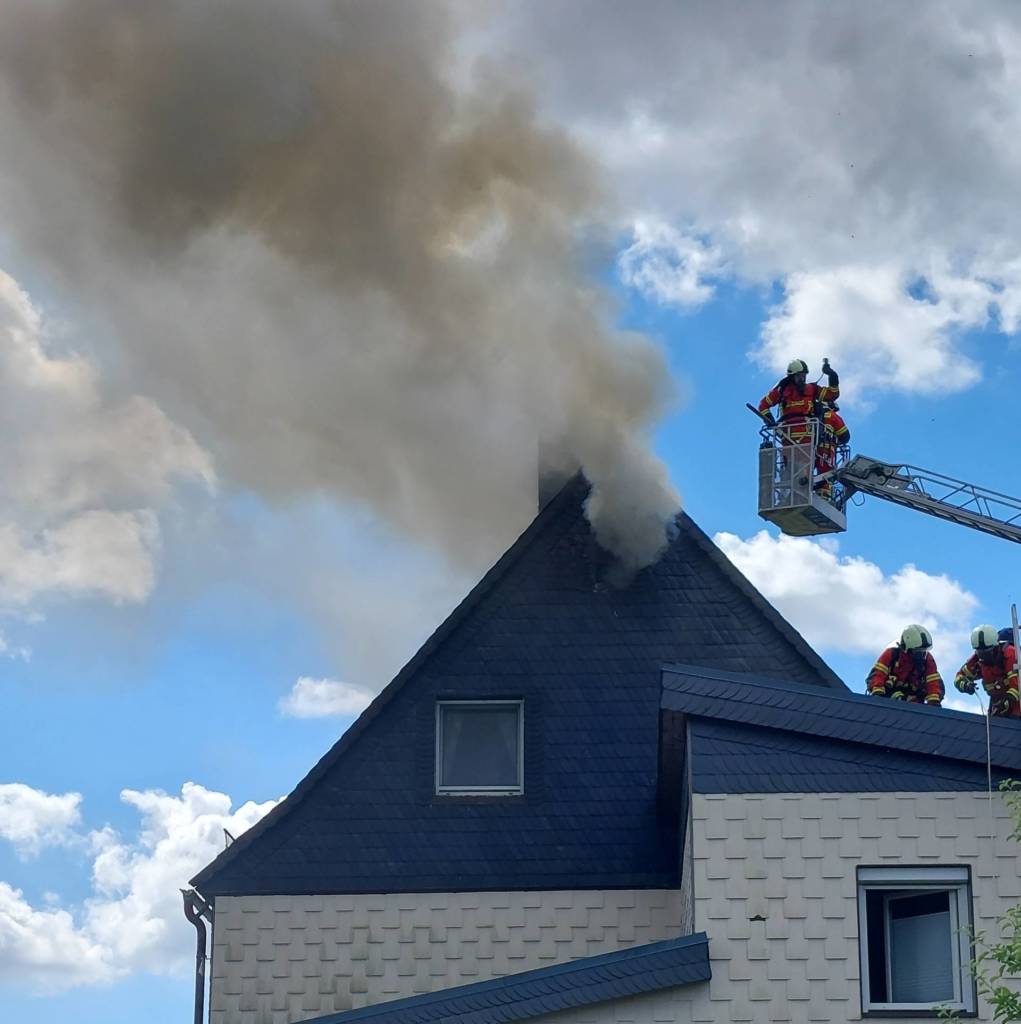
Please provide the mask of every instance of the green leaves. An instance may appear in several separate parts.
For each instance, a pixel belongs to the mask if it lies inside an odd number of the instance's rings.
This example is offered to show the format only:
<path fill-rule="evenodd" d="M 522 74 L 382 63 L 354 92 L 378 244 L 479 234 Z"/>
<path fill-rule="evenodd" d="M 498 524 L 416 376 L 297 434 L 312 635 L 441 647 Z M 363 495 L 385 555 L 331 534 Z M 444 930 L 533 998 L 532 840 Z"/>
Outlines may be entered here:
<path fill-rule="evenodd" d="M 987 943 L 985 931 L 972 934 L 974 954 L 971 968 L 979 994 L 992 1008 L 992 1021 L 996 1024 L 1021 1021 L 1021 993 L 1004 983 L 1011 980 L 1021 984 L 1021 904 L 1008 909 L 999 919 L 997 923 L 1001 938 L 999 942 Z M 1005 804 L 1014 822 L 1009 837 L 1021 843 L 1021 782 L 1014 780 L 1004 780 L 999 787 Z M 936 1009 L 939 1019 L 948 1021 L 960 1019 L 960 1011 L 941 1007 Z"/>

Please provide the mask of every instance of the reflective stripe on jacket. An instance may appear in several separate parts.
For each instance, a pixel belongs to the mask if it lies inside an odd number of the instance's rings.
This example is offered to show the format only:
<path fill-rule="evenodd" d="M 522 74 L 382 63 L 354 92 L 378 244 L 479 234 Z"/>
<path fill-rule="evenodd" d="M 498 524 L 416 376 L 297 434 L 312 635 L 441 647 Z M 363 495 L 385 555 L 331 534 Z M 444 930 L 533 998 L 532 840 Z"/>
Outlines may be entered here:
<path fill-rule="evenodd" d="M 823 415 L 823 436 L 827 444 L 834 445 L 844 445 L 850 442 L 850 432 L 840 414 L 834 410 L 828 408 Z"/>
<path fill-rule="evenodd" d="M 792 383 L 778 383 L 760 401 L 758 411 L 764 414 L 775 406 L 779 406 L 781 421 L 787 423 L 798 423 L 815 416 L 815 402 L 827 402 L 836 400 L 839 396 L 839 386 L 822 386 L 808 382 L 801 391 Z"/>
<path fill-rule="evenodd" d="M 869 695 L 894 697 L 910 702 L 940 705 L 945 693 L 945 688 L 932 654 L 926 652 L 924 673 L 915 668 L 914 661 L 909 652 L 897 645 L 892 645 L 882 653 L 867 678 L 867 687 Z"/>
<path fill-rule="evenodd" d="M 1000 657 L 997 664 L 983 664 L 976 651 L 960 669 L 955 680 L 955 684 L 961 681 L 971 684 L 981 678 L 985 690 L 989 698 L 991 714 L 1021 717 L 1021 699 L 1019 695 L 1018 671 L 1016 654 L 1013 645 L 1007 644 L 1000 647 Z"/>
<path fill-rule="evenodd" d="M 824 414 L 822 422 L 823 427 L 817 447 L 817 459 L 816 470 L 820 473 L 826 472 L 834 468 L 836 460 L 837 446 L 848 444 L 850 440 L 850 432 L 842 418 L 838 413 L 831 409 L 827 409 Z"/>

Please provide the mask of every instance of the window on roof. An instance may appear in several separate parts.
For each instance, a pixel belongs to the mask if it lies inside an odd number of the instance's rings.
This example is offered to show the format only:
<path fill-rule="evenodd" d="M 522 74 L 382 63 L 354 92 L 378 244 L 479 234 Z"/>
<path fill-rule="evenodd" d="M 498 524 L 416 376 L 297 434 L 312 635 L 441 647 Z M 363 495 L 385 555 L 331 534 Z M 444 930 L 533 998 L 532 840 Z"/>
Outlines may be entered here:
<path fill-rule="evenodd" d="M 938 1006 L 974 1013 L 976 1006 L 975 984 L 968 969 L 971 957 L 971 892 L 967 867 L 877 867 L 858 869 L 859 934 L 863 1012 L 926 1011 Z"/>
<path fill-rule="evenodd" d="M 488 701 L 440 701 L 437 705 L 436 732 L 436 791 L 441 794 L 519 794 L 523 792 L 523 702 L 519 700 Z"/>

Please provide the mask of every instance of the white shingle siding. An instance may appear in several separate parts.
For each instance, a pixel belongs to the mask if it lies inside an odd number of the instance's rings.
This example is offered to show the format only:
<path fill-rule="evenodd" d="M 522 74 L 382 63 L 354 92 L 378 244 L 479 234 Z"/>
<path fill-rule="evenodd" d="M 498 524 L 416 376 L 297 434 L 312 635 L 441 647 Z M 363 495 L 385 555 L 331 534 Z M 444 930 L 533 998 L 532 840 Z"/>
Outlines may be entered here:
<path fill-rule="evenodd" d="M 211 1024 L 283 1024 L 327 1013 L 515 973 L 682 934 L 677 890 L 611 890 L 601 891 L 510 892 L 328 896 L 217 897 L 215 905 L 211 1006 Z"/>
<path fill-rule="evenodd" d="M 282 1024 L 338 1010 L 495 977 L 695 931 L 709 933 L 713 981 L 536 1018 L 540 1024 L 703 1024 L 729 1022 L 840 1022 L 860 1020 L 860 1004 L 856 870 L 859 865 L 964 864 L 971 866 L 976 926 L 994 933 L 996 918 L 1021 899 L 1020 846 L 1008 838 L 1012 825 L 998 795 L 990 805 L 984 793 L 694 795 L 692 800 L 681 890 L 304 897 L 218 898 L 213 960 L 211 1024 Z M 980 1005 L 979 1020 L 990 1020 L 988 1007 Z"/>
<path fill-rule="evenodd" d="M 923 793 L 872 794 L 695 795 L 693 799 L 693 884 L 695 899 L 695 929 L 708 932 L 713 973 L 703 1005 L 694 1007 L 692 1021 L 848 1021 L 860 1019 L 860 1001 L 856 869 L 860 865 L 971 865 L 976 927 L 994 932 L 995 921 L 1021 894 L 1018 844 L 1008 839 L 1011 823 L 998 795 L 990 804 L 985 794 Z M 628 1017 L 607 1003 L 604 1020 L 660 1020 L 655 1016 Z M 988 1008 L 983 1008 L 979 1019 L 988 1019 Z"/>
<path fill-rule="evenodd" d="M 713 978 L 709 983 L 618 1000 L 534 1018 L 529 1024 L 721 1024 L 725 1022 L 840 1022 L 861 1020 L 855 871 L 859 865 L 964 864 L 971 865 L 976 926 L 995 934 L 995 919 L 1021 897 L 1018 844 L 1008 839 L 1011 825 L 998 795 L 993 797 L 994 828 L 986 794 L 889 794 L 696 795 L 692 802 L 694 928 L 709 933 Z M 886 1018 L 884 1024 L 916 1024 L 918 1018 Z M 979 1020 L 991 1020 L 989 1006 L 980 1005 Z"/>

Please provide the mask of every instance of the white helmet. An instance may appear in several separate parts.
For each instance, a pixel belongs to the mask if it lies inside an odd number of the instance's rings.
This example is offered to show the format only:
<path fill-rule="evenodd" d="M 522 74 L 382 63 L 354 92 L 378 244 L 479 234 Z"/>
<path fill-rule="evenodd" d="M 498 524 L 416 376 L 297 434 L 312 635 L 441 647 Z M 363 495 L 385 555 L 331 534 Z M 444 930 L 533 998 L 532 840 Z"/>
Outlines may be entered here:
<path fill-rule="evenodd" d="M 980 625 L 973 629 L 971 635 L 971 645 L 975 650 L 996 647 L 998 642 L 998 632 L 995 626 L 987 625 Z"/>
<path fill-rule="evenodd" d="M 808 366 L 802 359 L 795 359 L 788 364 L 787 371 L 788 375 L 800 373 L 808 374 Z"/>
<path fill-rule="evenodd" d="M 904 629 L 901 635 L 901 644 L 907 650 L 912 650 L 919 649 L 926 650 L 931 648 L 933 642 L 930 632 L 924 627 L 918 624 L 911 624 Z"/>

